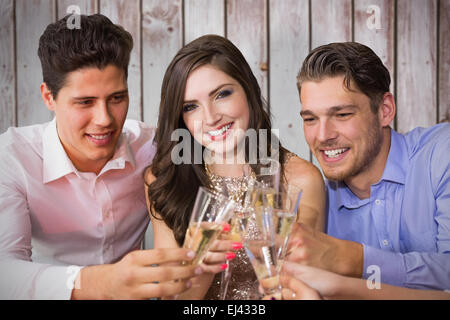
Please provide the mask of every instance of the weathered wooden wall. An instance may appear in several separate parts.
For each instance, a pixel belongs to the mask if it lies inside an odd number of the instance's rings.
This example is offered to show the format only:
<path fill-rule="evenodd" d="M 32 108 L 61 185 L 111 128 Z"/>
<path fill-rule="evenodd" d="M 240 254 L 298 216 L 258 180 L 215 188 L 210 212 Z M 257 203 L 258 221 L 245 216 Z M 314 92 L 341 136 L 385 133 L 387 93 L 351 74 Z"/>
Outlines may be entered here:
<path fill-rule="evenodd" d="M 398 131 L 405 132 L 417 126 L 430 126 L 450 116 L 450 0 L 14 0 L 0 0 L 0 134 L 10 126 L 21 126 L 47 121 L 52 117 L 41 101 L 39 87 L 42 77 L 37 53 L 38 39 L 47 25 L 65 15 L 70 4 L 78 6 L 82 14 L 102 13 L 123 26 L 134 36 L 135 44 L 131 59 L 129 74 L 130 102 L 129 117 L 156 125 L 161 83 L 165 69 L 173 56 L 182 45 L 203 34 L 214 33 L 228 37 L 240 48 L 256 75 L 273 116 L 274 128 L 279 129 L 282 143 L 300 156 L 313 161 L 302 133 L 302 124 L 299 114 L 300 106 L 295 81 L 302 61 L 311 49 L 323 44 L 336 41 L 357 41 L 372 47 L 391 71 L 393 92 L 396 98 L 398 111 L 394 126 Z"/>

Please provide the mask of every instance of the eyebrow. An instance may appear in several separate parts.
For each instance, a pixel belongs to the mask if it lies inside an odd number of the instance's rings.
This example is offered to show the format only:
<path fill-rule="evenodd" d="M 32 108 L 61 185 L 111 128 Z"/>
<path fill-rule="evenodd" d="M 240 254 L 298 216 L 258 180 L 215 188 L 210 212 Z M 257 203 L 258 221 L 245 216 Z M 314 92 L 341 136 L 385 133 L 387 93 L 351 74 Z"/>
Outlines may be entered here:
<path fill-rule="evenodd" d="M 209 92 L 208 95 L 210 97 L 212 96 L 217 92 L 224 87 L 230 85 L 234 85 L 231 83 L 225 83 L 220 85 L 216 88 Z M 198 101 L 196 100 L 186 100 L 188 101 L 184 101 L 184 103 L 190 103 Z"/>
<path fill-rule="evenodd" d="M 343 110 L 344 109 L 358 110 L 359 108 L 358 106 L 351 104 L 347 105 L 342 105 L 330 107 L 331 108 L 327 109 L 327 115 L 331 115 Z M 301 116 L 311 116 L 315 115 L 312 111 L 308 110 L 302 110 L 300 113 Z"/>
<path fill-rule="evenodd" d="M 83 96 L 79 97 L 74 97 L 71 99 L 76 100 L 85 100 L 96 99 L 99 97 L 91 96 Z M 129 89 L 125 89 L 113 93 L 107 96 L 110 97 L 116 95 L 124 94 L 128 94 Z"/>

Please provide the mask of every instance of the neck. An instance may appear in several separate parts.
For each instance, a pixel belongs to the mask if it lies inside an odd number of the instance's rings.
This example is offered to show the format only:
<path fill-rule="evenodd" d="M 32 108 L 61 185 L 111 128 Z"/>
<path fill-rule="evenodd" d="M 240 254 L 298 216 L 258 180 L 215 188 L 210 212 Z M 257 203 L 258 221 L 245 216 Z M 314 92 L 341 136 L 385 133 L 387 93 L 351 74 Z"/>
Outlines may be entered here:
<path fill-rule="evenodd" d="M 227 177 L 239 177 L 243 176 L 244 165 L 242 164 L 217 164 L 216 163 L 208 165 L 209 170 L 213 173 L 220 176 Z"/>
<path fill-rule="evenodd" d="M 371 186 L 380 181 L 384 171 L 389 153 L 391 141 L 391 129 L 388 127 L 383 129 L 383 140 L 380 152 L 378 154 L 369 166 L 360 173 L 355 176 L 349 178 L 344 180 L 345 183 L 356 196 L 361 199 L 370 198 Z"/>

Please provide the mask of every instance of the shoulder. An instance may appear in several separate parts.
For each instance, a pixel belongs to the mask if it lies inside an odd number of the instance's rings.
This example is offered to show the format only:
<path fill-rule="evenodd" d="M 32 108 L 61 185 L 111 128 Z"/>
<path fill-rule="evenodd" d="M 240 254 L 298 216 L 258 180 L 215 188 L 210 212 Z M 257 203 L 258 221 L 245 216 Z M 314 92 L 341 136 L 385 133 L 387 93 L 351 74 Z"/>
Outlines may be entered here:
<path fill-rule="evenodd" d="M 410 154 L 410 156 L 425 149 L 435 148 L 437 146 L 443 147 L 444 146 L 450 146 L 450 123 L 442 123 L 426 128 L 419 127 L 412 130 L 404 135 Z M 449 152 L 447 148 L 441 151 Z"/>
<path fill-rule="evenodd" d="M 156 129 L 153 127 L 141 121 L 136 120 L 132 119 L 126 119 L 122 130 L 127 136 L 130 142 L 135 142 L 140 140 L 149 141 L 153 141 Z"/>
<path fill-rule="evenodd" d="M 288 184 L 296 184 L 300 186 L 306 185 L 310 186 L 315 185 L 323 187 L 324 185 L 322 175 L 318 168 L 314 164 L 299 157 L 293 154 L 288 160 L 285 165 L 284 170 L 286 178 Z"/>
<path fill-rule="evenodd" d="M 122 132 L 126 138 L 129 145 L 138 163 L 141 163 L 146 166 L 151 163 L 156 153 L 156 147 L 154 143 L 155 128 L 148 125 L 143 122 L 131 119 L 126 119 Z"/>
<path fill-rule="evenodd" d="M 19 144 L 41 144 L 44 130 L 49 123 L 44 123 L 46 124 L 42 124 L 20 127 L 11 127 L 5 132 L 0 135 L 0 148 L 4 149 L 6 148 L 10 148 Z"/>
<path fill-rule="evenodd" d="M 31 161 L 37 161 L 42 158 L 43 146 L 42 144 L 44 132 L 46 127 L 49 123 L 20 127 L 11 127 L 4 133 L 0 135 L 0 157 L 2 162 L 9 158 L 19 162 L 22 160 Z"/>

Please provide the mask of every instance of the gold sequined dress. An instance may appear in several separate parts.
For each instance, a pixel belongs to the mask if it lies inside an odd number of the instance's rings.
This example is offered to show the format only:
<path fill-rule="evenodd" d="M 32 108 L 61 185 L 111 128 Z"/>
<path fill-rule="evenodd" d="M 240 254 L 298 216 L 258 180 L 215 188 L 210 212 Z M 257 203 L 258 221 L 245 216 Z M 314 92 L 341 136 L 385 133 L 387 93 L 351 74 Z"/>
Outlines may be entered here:
<path fill-rule="evenodd" d="M 254 300 L 262 298 L 258 290 L 258 283 L 257 278 L 250 261 L 244 249 L 243 248 L 235 252 L 237 257 L 230 261 L 230 265 L 231 275 L 228 286 L 227 294 L 225 298 L 227 300 Z M 219 193 L 223 191 L 222 187 L 225 183 L 233 199 L 239 201 L 248 187 L 249 177 L 244 176 L 235 178 L 231 177 L 224 177 L 213 174 L 207 170 L 208 175 L 210 179 L 211 185 L 209 185 Z M 208 300 L 216 300 L 220 298 L 220 292 L 222 273 L 216 274 L 210 287 L 205 297 Z"/>

